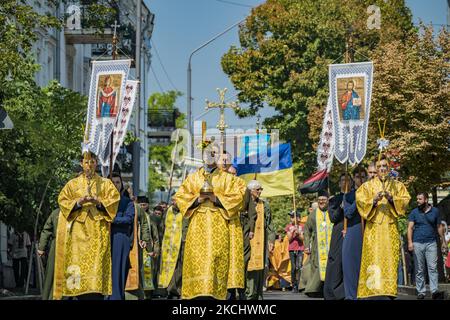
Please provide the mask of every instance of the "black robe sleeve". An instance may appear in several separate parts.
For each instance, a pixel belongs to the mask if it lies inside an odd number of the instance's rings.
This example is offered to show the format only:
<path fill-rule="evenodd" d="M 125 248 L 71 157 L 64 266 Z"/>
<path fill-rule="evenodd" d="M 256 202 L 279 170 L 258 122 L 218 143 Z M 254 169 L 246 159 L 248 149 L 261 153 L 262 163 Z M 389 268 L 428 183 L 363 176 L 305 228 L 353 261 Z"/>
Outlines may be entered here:
<path fill-rule="evenodd" d="M 340 194 L 330 199 L 328 209 L 330 221 L 334 224 L 336 224 L 344 220 L 344 213 L 343 209 L 341 205 L 343 200 L 343 196 L 344 195 Z"/>

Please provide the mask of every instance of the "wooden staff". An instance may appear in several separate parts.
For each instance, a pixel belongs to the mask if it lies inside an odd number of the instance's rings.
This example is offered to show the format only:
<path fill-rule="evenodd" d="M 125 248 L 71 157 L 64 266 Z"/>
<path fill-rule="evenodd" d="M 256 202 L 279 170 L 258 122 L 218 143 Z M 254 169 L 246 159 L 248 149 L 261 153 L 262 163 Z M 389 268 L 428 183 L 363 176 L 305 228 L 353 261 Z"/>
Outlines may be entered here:
<path fill-rule="evenodd" d="M 349 192 L 349 187 L 350 187 L 349 183 L 348 168 L 348 160 L 346 163 L 345 177 L 344 194 L 345 196 L 345 194 Z M 348 219 L 344 216 L 344 235 L 346 234 L 347 230 Z M 342 201 L 344 201 L 344 195 L 343 197 Z"/>
<path fill-rule="evenodd" d="M 118 41 L 117 32 L 117 27 L 119 27 L 119 25 L 117 25 L 117 21 L 115 21 L 114 24 L 114 32 L 112 42 L 112 59 L 115 60 L 117 59 L 117 45 Z M 113 133 L 111 133 L 110 144 L 110 159 L 109 178 L 112 179 L 112 174 L 114 165 L 113 160 L 114 145 L 113 142 Z M 120 105 L 115 107 L 117 107 L 117 113 L 121 112 L 120 111 Z M 117 114 L 114 128 L 116 124 L 118 119 L 118 115 Z M 139 135 L 139 131 L 137 134 Z"/>
<path fill-rule="evenodd" d="M 361 215 L 360 217 L 361 221 L 361 229 L 362 237 L 364 237 L 364 230 L 365 224 L 364 219 Z M 362 167 L 358 165 L 358 171 L 359 177 L 362 183 L 362 177 L 361 172 L 362 174 L 361 168 Z M 355 195 L 355 203 L 356 201 L 356 193 Z M 356 191 L 356 184 L 355 186 L 355 193 Z"/>

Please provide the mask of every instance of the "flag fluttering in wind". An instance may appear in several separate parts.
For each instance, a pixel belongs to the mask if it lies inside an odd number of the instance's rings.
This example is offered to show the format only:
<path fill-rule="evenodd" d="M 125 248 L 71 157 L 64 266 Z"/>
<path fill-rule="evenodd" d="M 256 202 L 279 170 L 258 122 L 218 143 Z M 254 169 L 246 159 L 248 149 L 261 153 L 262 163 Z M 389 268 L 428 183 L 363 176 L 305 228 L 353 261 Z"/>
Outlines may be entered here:
<path fill-rule="evenodd" d="M 277 144 L 268 148 L 264 148 L 262 152 L 259 150 L 248 155 L 243 155 L 234 159 L 233 164 L 237 171 L 238 176 L 248 182 L 255 179 L 263 186 L 262 197 L 271 197 L 285 195 L 292 195 L 294 192 L 294 181 L 292 164 L 291 149 L 290 143 Z"/>
<path fill-rule="evenodd" d="M 311 177 L 304 181 L 302 186 L 300 187 L 300 191 L 302 194 L 313 193 L 326 189 L 328 185 L 328 177 L 329 175 L 326 168 L 325 169 L 315 172 Z"/>

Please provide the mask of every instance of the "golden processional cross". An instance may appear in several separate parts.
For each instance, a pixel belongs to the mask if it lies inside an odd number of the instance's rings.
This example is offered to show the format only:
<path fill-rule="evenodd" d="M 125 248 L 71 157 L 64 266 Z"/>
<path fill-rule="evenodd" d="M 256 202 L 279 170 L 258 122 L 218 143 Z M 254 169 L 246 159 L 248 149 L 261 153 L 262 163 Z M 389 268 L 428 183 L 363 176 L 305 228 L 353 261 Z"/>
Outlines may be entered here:
<path fill-rule="evenodd" d="M 219 108 L 220 112 L 220 117 L 217 126 L 219 130 L 221 135 L 220 146 L 220 154 L 223 154 L 224 151 L 225 133 L 226 128 L 228 127 L 225 122 L 225 114 L 224 112 L 226 108 L 239 109 L 237 101 L 230 102 L 226 103 L 225 100 L 225 95 L 227 88 L 222 89 L 216 88 L 219 94 L 220 102 L 211 102 L 206 99 L 206 110 L 214 108 Z"/>

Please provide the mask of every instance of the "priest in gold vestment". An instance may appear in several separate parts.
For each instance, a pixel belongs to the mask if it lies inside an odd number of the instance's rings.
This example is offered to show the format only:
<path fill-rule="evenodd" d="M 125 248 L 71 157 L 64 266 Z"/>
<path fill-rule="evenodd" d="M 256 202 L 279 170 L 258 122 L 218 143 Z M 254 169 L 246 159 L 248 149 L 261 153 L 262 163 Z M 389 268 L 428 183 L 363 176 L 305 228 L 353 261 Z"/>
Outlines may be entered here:
<path fill-rule="evenodd" d="M 120 195 L 113 183 L 108 179 L 103 178 L 94 173 L 97 163 L 96 156 L 87 151 L 84 155 L 82 162 L 84 173 L 69 181 L 62 190 L 58 198 L 59 205 L 61 212 L 57 227 L 54 282 L 54 299 L 77 296 L 81 298 L 92 299 L 99 299 L 112 294 L 111 265 L 110 225 L 117 213 Z"/>
<path fill-rule="evenodd" d="M 366 226 L 364 232 L 362 255 L 357 297 L 362 298 L 387 297 L 395 297 L 397 293 L 398 269 L 400 246 L 400 239 L 397 222 L 399 217 L 404 216 L 408 204 L 410 200 L 410 196 L 404 184 L 388 177 L 388 161 L 383 157 L 377 162 L 378 176 L 364 183 L 356 192 L 356 204 L 361 217 L 366 220 Z"/>
<path fill-rule="evenodd" d="M 244 265 L 242 250 L 242 232 L 240 228 L 238 215 L 242 205 L 243 198 L 234 176 L 217 168 L 217 148 L 212 148 L 206 151 L 205 166 L 188 176 L 174 197 L 182 215 L 190 219 L 186 239 L 183 262 L 182 299 L 189 299 L 207 297 L 225 300 L 227 295 L 227 288 L 239 288 L 244 286 Z"/>

